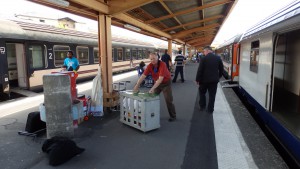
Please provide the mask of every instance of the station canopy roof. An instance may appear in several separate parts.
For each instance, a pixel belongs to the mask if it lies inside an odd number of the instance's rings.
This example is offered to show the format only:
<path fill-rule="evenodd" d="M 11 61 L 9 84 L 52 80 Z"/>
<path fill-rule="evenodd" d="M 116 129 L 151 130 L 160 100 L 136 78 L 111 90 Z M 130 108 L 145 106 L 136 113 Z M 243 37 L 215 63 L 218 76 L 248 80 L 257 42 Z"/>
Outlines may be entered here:
<path fill-rule="evenodd" d="M 67 0 L 28 0 L 30 1 L 67 12 L 92 19 L 97 20 L 98 15 L 104 14 L 110 16 L 112 19 L 112 25 L 113 25 L 154 37 L 165 40 L 170 39 L 179 44 L 185 44 L 192 47 L 200 48 L 211 44 L 231 10 L 238 0 Z"/>

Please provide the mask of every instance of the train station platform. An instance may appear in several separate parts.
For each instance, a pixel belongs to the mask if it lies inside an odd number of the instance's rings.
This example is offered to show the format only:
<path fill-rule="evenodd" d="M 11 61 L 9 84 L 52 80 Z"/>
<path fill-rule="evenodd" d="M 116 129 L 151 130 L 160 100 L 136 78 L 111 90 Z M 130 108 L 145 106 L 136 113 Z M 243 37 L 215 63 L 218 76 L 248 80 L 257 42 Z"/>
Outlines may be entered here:
<path fill-rule="evenodd" d="M 188 63 L 185 68 L 185 83 L 172 83 L 174 102 L 177 114 L 177 120 L 172 122 L 167 121 L 169 117 L 163 95 L 160 96 L 160 128 L 145 133 L 119 122 L 119 112 L 108 113 L 102 118 L 93 118 L 79 125 L 75 132 L 74 140 L 79 147 L 85 148 L 85 152 L 56 168 L 71 169 L 160 169 L 247 169 L 265 168 L 280 169 L 288 167 L 277 152 L 235 94 L 231 89 L 218 87 L 214 113 L 210 114 L 200 110 L 198 102 L 198 90 L 194 81 L 198 65 L 197 63 Z M 43 153 L 41 148 L 46 136 L 42 136 L 35 139 L 18 135 L 17 132 L 25 129 L 27 114 L 38 109 L 37 105 L 43 101 L 43 94 L 0 104 L 0 166 L 4 169 L 15 169 L 24 168 L 28 169 L 53 168 L 48 163 L 47 154 Z M 114 81 L 129 79 L 131 82 L 126 89 L 132 89 L 137 80 L 137 73 L 136 71 L 114 76 Z M 91 82 L 78 85 L 80 93 L 91 95 Z"/>

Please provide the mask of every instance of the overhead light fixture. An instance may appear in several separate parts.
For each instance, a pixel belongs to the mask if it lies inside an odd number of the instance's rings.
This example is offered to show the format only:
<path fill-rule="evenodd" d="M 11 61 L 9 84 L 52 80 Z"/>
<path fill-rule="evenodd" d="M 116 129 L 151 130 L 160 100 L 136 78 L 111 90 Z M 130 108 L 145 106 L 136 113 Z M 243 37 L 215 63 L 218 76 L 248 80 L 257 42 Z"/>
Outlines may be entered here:
<path fill-rule="evenodd" d="M 133 26 L 129 24 L 125 24 L 124 27 L 135 31 L 139 32 L 142 30 L 140 28 Z"/>
<path fill-rule="evenodd" d="M 68 1 L 64 0 L 45 0 L 48 2 L 58 5 L 66 7 L 68 7 L 70 3 Z"/>

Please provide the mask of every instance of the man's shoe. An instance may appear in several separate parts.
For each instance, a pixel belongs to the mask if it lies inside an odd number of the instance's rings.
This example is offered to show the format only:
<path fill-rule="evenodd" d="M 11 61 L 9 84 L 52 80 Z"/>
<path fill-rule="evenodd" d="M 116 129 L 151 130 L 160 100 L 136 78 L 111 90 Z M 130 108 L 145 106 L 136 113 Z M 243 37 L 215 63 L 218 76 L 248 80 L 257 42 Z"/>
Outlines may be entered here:
<path fill-rule="evenodd" d="M 169 120 L 167 121 L 172 122 L 176 120 L 176 116 L 175 118 L 169 118 Z"/>
<path fill-rule="evenodd" d="M 176 83 L 177 82 L 173 80 L 172 83 Z"/>

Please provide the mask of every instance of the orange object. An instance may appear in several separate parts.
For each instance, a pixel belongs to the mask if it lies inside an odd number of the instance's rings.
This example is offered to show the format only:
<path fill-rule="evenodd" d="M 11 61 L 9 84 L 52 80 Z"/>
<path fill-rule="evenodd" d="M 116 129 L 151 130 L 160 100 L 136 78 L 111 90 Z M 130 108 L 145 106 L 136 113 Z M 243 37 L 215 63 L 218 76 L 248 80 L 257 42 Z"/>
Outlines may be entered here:
<path fill-rule="evenodd" d="M 50 72 L 53 74 L 59 73 L 60 74 L 65 74 L 69 75 L 70 79 L 70 87 L 71 91 L 72 103 L 76 98 L 77 100 L 77 94 L 76 83 L 76 79 L 78 76 L 78 74 L 72 71 L 65 71 L 63 72 Z"/>

